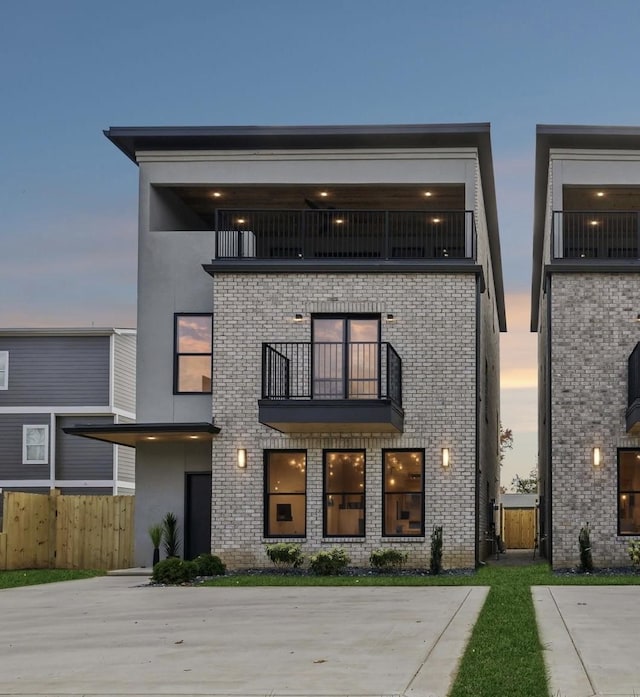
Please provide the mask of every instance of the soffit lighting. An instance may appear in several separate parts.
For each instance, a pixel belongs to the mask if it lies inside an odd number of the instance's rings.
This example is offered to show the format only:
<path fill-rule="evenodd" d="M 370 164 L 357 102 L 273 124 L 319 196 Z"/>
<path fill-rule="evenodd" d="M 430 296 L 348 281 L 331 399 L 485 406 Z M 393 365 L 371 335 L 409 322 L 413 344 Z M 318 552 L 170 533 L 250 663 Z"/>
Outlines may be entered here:
<path fill-rule="evenodd" d="M 437 223 L 436 224 L 441 222 L 441 218 L 433 218 L 432 221 L 433 223 Z"/>
<path fill-rule="evenodd" d="M 322 197 L 328 197 L 328 195 L 329 195 L 327 191 L 322 191 L 318 194 Z"/>
<path fill-rule="evenodd" d="M 598 225 L 598 221 L 596 220 L 591 220 L 590 223 L 591 226 L 596 226 Z"/>
<path fill-rule="evenodd" d="M 244 224 L 246 221 L 246 219 L 242 218 L 238 218 L 236 222 L 239 224 Z"/>
<path fill-rule="evenodd" d="M 605 195 L 603 191 L 598 191 L 597 193 L 596 191 L 596 196 L 599 197 L 604 197 L 604 195 Z"/>
<path fill-rule="evenodd" d="M 430 197 L 432 196 L 432 192 L 430 191 L 425 191 L 424 194 L 425 197 Z"/>
<path fill-rule="evenodd" d="M 214 191 L 212 194 L 213 197 L 216 198 L 220 198 L 222 195 L 222 193 L 218 191 Z"/>
<path fill-rule="evenodd" d="M 146 440 L 156 440 L 156 436 L 147 436 Z"/>
<path fill-rule="evenodd" d="M 342 224 L 344 223 L 344 219 L 340 218 L 338 218 L 333 221 L 337 224 Z"/>

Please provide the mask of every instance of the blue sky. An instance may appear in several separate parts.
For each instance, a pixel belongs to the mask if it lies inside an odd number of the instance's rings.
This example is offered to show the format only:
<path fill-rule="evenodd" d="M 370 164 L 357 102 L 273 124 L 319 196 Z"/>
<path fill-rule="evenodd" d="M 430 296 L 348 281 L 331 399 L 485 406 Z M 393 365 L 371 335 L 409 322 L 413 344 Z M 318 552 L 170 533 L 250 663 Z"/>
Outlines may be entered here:
<path fill-rule="evenodd" d="M 135 321 L 137 168 L 104 138 L 101 131 L 109 126 L 180 125 L 491 122 L 509 329 L 503 340 L 503 422 L 514 429 L 517 445 L 505 464 L 503 480 L 527 472 L 535 462 L 535 337 L 528 333 L 535 128 L 536 123 L 639 125 L 640 99 L 637 74 L 640 3 L 624 0 L 608 2 L 547 0 L 530 3 L 498 0 L 439 3 L 410 0 L 325 0 L 321 3 L 289 0 L 182 1 L 4 0 L 0 25 L 0 294 L 0 326 L 132 325 Z"/>

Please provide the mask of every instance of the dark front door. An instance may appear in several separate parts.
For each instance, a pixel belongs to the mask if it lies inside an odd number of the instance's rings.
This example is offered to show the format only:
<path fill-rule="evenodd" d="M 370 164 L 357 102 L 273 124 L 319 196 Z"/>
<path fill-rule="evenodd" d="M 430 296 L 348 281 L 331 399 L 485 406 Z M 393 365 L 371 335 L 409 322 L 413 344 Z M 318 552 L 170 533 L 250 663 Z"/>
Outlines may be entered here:
<path fill-rule="evenodd" d="M 192 559 L 202 553 L 209 553 L 211 549 L 211 513 L 212 479 L 211 472 L 186 473 L 185 490 L 186 490 L 185 505 L 185 559 Z"/>

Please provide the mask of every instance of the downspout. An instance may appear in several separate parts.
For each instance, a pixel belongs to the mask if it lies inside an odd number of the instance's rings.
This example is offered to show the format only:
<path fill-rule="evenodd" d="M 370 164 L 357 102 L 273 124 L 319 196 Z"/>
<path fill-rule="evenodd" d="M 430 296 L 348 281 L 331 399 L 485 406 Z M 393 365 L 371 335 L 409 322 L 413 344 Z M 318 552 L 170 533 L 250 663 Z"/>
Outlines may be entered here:
<path fill-rule="evenodd" d="M 553 542 L 552 509 L 553 500 L 552 495 L 552 401 L 551 397 L 552 379 L 552 305 L 551 301 L 552 293 L 552 278 L 549 273 L 545 278 L 547 289 L 547 338 L 546 345 L 547 363 L 546 367 L 547 375 L 546 403 L 547 410 L 547 441 L 546 445 L 547 453 L 547 479 L 545 483 L 546 495 L 545 507 L 546 531 L 547 540 L 546 545 L 546 555 L 548 563 L 553 567 Z"/>
<path fill-rule="evenodd" d="M 476 365 L 475 392 L 476 393 L 475 406 L 475 525 L 474 529 L 475 541 L 474 559 L 476 569 L 480 564 L 480 523 L 479 519 L 480 509 L 480 438 L 479 430 L 480 422 L 479 418 L 480 410 L 480 368 L 481 364 L 480 357 L 480 352 L 481 344 L 480 340 L 481 328 L 481 296 L 482 278 L 479 273 L 476 277 L 476 319 L 475 317 L 476 331 L 475 351 Z"/>

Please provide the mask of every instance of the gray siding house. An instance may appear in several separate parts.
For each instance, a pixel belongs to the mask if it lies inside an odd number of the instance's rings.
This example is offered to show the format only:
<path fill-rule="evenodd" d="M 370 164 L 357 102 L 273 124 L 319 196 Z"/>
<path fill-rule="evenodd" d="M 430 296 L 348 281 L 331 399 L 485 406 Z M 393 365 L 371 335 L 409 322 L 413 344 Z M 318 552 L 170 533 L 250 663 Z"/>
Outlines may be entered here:
<path fill-rule="evenodd" d="M 135 451 L 131 448 L 98 441 L 77 438 L 66 432 L 79 423 L 100 426 L 135 422 L 135 364 L 136 334 L 133 329 L 0 329 L 0 489 L 47 493 L 54 486 L 64 493 L 109 494 L 133 494 L 135 489 Z"/>
<path fill-rule="evenodd" d="M 428 564 L 431 527 L 444 527 L 444 565 L 471 568 L 488 553 L 498 487 L 499 376 L 498 334 L 506 329 L 489 125 L 483 124 L 401 126 L 150 128 L 110 128 L 105 135 L 140 168 L 137 425 L 85 429 L 85 433 L 136 445 L 136 561 L 149 564 L 151 552 L 146 529 L 172 510 L 184 529 L 184 556 L 213 550 L 231 567 L 266 565 L 265 545 L 277 541 L 298 541 L 306 554 L 338 544 L 346 548 L 354 564 L 367 564 L 370 551 L 381 546 L 402 547 L 416 566 Z"/>
<path fill-rule="evenodd" d="M 542 550 L 555 568 L 574 567 L 578 561 L 578 537 L 581 526 L 590 523 L 593 558 L 597 566 L 629 566 L 628 542 L 640 539 L 640 258 L 640 128 L 538 125 L 537 136 L 531 330 L 539 335 L 539 451 L 540 533 Z"/>

